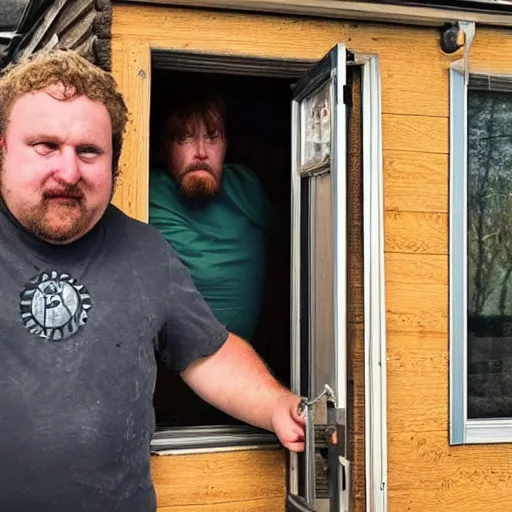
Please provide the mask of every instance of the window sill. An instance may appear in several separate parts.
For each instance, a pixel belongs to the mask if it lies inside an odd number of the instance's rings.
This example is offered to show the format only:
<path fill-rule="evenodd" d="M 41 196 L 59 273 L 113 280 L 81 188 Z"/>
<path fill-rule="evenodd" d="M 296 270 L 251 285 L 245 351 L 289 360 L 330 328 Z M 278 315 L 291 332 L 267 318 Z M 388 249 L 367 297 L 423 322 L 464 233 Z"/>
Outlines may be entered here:
<path fill-rule="evenodd" d="M 277 438 L 273 433 L 247 426 L 220 426 L 178 427 L 157 429 L 151 442 L 151 454 L 163 455 L 209 453 L 246 450 L 269 449 L 275 449 L 281 446 Z"/>
<path fill-rule="evenodd" d="M 512 442 L 512 419 L 480 419 L 478 420 L 467 420 L 465 430 L 465 444 L 480 444 L 503 443 L 508 443 Z"/>

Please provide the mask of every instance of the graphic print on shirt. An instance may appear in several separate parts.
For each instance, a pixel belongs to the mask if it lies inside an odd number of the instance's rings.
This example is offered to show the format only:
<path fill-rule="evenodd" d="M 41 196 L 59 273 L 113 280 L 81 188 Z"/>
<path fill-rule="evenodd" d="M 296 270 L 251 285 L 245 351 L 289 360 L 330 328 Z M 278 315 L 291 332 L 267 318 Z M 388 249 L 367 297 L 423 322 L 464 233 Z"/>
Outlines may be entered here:
<path fill-rule="evenodd" d="M 43 271 L 31 279 L 20 294 L 20 307 L 21 319 L 28 331 L 44 339 L 55 341 L 62 341 L 76 334 L 87 321 L 88 313 L 92 306 L 91 299 L 85 286 L 78 284 L 69 274 L 52 271 Z"/>

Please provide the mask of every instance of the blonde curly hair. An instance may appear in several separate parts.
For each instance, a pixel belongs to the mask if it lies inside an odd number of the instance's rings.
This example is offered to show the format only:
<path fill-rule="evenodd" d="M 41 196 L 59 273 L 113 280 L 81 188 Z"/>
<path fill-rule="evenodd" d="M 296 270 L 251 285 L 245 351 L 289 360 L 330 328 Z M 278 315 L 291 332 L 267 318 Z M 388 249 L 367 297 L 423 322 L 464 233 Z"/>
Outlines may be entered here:
<path fill-rule="evenodd" d="M 92 64 L 71 50 L 50 50 L 36 53 L 18 63 L 9 65 L 0 76 L 0 137 L 5 136 L 10 114 L 16 100 L 25 94 L 45 89 L 52 85 L 58 84 L 63 85 L 66 97 L 85 95 L 90 99 L 102 103 L 106 108 L 110 116 L 112 127 L 112 143 L 113 151 L 112 172 L 115 180 L 119 172 L 119 160 L 122 148 L 124 132 L 128 118 L 128 113 L 123 97 L 116 89 L 116 84 L 113 76 Z M 0 152 L 0 165 L 4 157 Z"/>

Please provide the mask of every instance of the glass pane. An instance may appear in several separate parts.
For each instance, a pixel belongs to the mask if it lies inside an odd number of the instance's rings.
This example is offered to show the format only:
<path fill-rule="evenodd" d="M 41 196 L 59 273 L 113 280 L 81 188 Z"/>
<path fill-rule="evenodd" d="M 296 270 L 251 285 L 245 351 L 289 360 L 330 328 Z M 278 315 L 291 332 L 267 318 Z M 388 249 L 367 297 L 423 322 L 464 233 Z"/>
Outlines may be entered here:
<path fill-rule="evenodd" d="M 310 362 L 313 379 L 311 383 L 310 396 L 316 396 L 322 392 L 326 383 L 335 389 L 335 373 L 334 358 L 335 350 L 334 327 L 334 259 L 333 220 L 331 174 L 324 174 L 312 178 L 310 183 L 311 199 L 311 252 L 310 273 L 311 277 L 310 286 L 310 326 L 311 332 L 310 345 L 311 357 Z"/>
<path fill-rule="evenodd" d="M 512 417 L 512 157 L 512 93 L 480 90 L 469 90 L 468 96 L 468 314 L 468 418 L 494 418 Z"/>
<path fill-rule="evenodd" d="M 332 121 L 330 93 L 330 82 L 328 82 L 304 100 L 302 106 L 302 111 L 304 142 L 302 150 L 301 167 L 302 172 L 323 165 L 329 161 L 331 141 L 331 125 Z"/>

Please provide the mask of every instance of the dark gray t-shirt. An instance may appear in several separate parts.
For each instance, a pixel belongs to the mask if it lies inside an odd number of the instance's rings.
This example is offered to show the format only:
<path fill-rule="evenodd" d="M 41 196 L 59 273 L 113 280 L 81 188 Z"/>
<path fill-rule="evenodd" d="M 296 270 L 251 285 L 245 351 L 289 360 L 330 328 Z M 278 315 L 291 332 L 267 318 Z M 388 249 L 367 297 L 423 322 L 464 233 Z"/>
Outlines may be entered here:
<path fill-rule="evenodd" d="M 0 210 L 0 510 L 12 512 L 70 512 L 93 511 L 152 512 L 156 509 L 155 496 L 150 476 L 150 442 L 154 428 L 152 401 L 156 370 L 155 352 L 177 372 L 184 370 L 193 360 L 214 353 L 227 339 L 227 331 L 215 318 L 195 288 L 188 273 L 166 241 L 150 226 L 130 219 L 111 205 L 103 218 L 93 230 L 77 242 L 63 246 L 50 245 L 24 231 L 8 212 Z M 157 332 L 162 335 L 158 347 L 155 342 Z"/>

